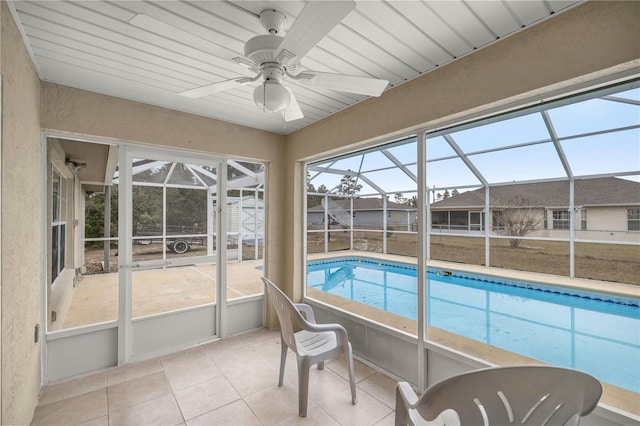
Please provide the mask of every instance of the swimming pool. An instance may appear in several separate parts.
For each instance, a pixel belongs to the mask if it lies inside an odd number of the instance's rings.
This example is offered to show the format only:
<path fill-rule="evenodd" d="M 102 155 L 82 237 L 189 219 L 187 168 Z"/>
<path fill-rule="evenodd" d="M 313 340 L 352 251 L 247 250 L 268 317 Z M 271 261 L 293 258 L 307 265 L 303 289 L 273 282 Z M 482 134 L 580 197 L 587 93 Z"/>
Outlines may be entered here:
<path fill-rule="evenodd" d="M 636 392 L 640 392 L 640 300 L 492 277 L 429 268 L 427 275 L 427 323 L 432 326 L 551 364 L 586 371 L 603 381 Z M 363 258 L 346 257 L 310 262 L 307 267 L 307 285 L 311 287 L 411 319 L 417 320 L 416 269 L 413 265 Z"/>

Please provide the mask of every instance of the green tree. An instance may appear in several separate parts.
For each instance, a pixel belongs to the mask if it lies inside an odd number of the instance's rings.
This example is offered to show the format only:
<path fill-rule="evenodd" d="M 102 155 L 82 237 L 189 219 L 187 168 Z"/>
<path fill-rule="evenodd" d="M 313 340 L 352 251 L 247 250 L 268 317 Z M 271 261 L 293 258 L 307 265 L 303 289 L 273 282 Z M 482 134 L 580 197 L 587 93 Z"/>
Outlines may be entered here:
<path fill-rule="evenodd" d="M 133 216 L 132 220 L 134 235 L 152 235 L 161 233 L 162 229 L 163 207 L 162 192 L 162 188 L 137 185 L 134 185 L 132 189 L 133 207 L 132 212 Z"/>
<path fill-rule="evenodd" d="M 311 173 L 307 172 L 307 192 L 316 192 L 316 190 L 313 184 L 311 183 L 310 174 Z"/>
<path fill-rule="evenodd" d="M 104 209 L 105 193 L 100 193 L 86 194 L 85 199 L 85 238 L 92 238 L 114 237 L 118 235 L 118 185 L 111 186 L 110 209 L 111 226 L 110 224 L 111 235 L 104 236 Z M 99 246 L 103 244 L 102 243 L 97 242 L 91 245 Z"/>
<path fill-rule="evenodd" d="M 342 195 L 354 196 L 362 189 L 362 185 L 357 183 L 357 177 L 350 174 L 345 174 L 341 179 L 338 190 L 337 192 Z"/>
<path fill-rule="evenodd" d="M 394 199 L 396 203 L 401 204 L 406 204 L 407 200 L 402 193 L 397 193 L 394 195 Z"/>
<path fill-rule="evenodd" d="M 307 208 L 315 207 L 321 203 L 322 196 L 314 195 L 308 195 L 319 192 L 310 181 L 310 175 L 308 171 L 307 173 Z M 325 187 L 322 184 L 321 187 Z"/>
<path fill-rule="evenodd" d="M 166 208 L 167 226 L 167 234 L 176 233 L 186 234 L 198 232 L 206 232 L 207 218 L 207 191 L 203 189 L 167 188 L 167 204 Z"/>

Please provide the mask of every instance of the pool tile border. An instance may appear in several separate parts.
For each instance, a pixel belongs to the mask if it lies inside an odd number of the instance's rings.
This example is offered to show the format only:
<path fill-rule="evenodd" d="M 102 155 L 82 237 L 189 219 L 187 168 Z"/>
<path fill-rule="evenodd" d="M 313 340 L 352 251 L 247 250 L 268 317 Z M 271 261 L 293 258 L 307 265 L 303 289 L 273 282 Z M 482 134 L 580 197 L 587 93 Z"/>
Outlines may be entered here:
<path fill-rule="evenodd" d="M 576 297 L 577 298 L 640 308 L 640 299 L 612 295 L 595 291 L 585 291 L 573 288 L 564 287 L 560 285 L 556 286 L 535 283 L 522 280 L 514 280 L 476 273 L 468 273 L 457 271 L 453 271 L 443 268 L 428 267 L 427 274 L 445 275 L 493 284 L 566 296 Z M 411 264 L 399 262 L 356 256 L 339 256 L 341 257 L 330 258 L 319 260 L 309 260 L 308 265 L 320 265 L 353 262 L 369 264 L 380 266 L 390 266 L 401 269 L 417 271 L 417 267 Z M 593 297 L 594 293 L 598 296 Z"/>

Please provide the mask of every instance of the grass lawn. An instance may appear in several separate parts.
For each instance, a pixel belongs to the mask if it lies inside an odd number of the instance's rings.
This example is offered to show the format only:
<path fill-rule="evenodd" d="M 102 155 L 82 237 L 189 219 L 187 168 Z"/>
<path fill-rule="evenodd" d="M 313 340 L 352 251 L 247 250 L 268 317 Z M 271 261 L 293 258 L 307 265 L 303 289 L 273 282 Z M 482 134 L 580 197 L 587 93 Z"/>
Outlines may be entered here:
<path fill-rule="evenodd" d="M 575 273 L 576 277 L 640 285 L 640 246 L 597 243 L 575 243 Z M 501 268 L 568 276 L 570 267 L 568 242 L 537 240 L 524 240 L 518 248 L 511 248 L 508 240 L 492 238 L 490 242 L 490 265 Z M 432 259 L 479 265 L 485 265 L 485 238 L 457 236 L 432 235 L 430 250 Z M 417 256 L 417 235 L 391 232 L 387 240 L 387 253 L 410 256 Z M 354 246 L 360 250 L 382 253 L 382 232 L 355 231 L 354 236 Z M 348 250 L 350 242 L 348 232 L 332 232 L 329 244 L 329 251 Z M 324 238 L 322 233 L 311 233 L 308 239 L 308 253 L 324 252 Z"/>

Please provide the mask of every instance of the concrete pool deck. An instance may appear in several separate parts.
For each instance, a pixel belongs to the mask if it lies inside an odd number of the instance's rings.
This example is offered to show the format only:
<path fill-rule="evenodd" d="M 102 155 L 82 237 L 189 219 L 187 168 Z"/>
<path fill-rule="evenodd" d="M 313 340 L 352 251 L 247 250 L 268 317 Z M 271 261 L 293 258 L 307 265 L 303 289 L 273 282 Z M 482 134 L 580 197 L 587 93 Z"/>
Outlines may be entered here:
<path fill-rule="evenodd" d="M 140 270 L 132 272 L 132 314 L 135 318 L 212 303 L 216 302 L 216 264 L 196 264 L 185 266 Z M 58 320 L 52 324 L 51 331 L 117 320 L 118 272 L 104 274 L 84 275 L 78 283 L 66 312 L 58 314 Z M 227 262 L 227 300 L 229 300 L 263 293 L 261 261 Z"/>

